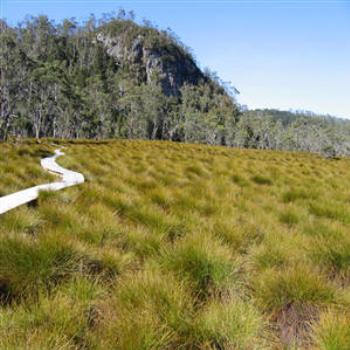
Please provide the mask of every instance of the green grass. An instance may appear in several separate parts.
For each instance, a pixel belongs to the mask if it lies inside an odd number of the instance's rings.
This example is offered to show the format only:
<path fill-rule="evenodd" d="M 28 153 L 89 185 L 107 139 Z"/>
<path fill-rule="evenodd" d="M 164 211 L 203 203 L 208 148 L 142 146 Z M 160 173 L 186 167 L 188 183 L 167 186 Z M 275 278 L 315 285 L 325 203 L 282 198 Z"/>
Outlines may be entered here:
<path fill-rule="evenodd" d="M 46 290 L 55 285 L 63 278 L 67 277 L 77 266 L 75 260 L 74 252 L 71 247 L 59 241 L 53 237 L 46 237 L 37 242 L 25 241 L 19 238 L 6 238 L 1 238 L 0 249 L 0 275 L 2 295 L 3 301 L 18 299 L 29 296 L 36 296 L 40 290 Z"/>
<path fill-rule="evenodd" d="M 315 327 L 314 332 L 315 342 L 319 349 L 326 350 L 348 350 L 350 347 L 350 314 L 345 312 L 333 311 L 327 311 L 321 315 L 319 323 Z"/>
<path fill-rule="evenodd" d="M 36 144 L 35 142 L 25 141 L 26 142 L 11 145 L 9 144 L 0 144 L 0 197 L 22 189 L 51 181 L 56 177 L 42 171 L 40 164 L 40 159 L 51 154 L 55 147 L 47 144 Z"/>
<path fill-rule="evenodd" d="M 83 173 L 87 180 L 84 184 L 54 193 L 42 193 L 35 206 L 24 206 L 0 216 L 0 348 L 9 349 L 299 349 L 316 349 L 337 350 L 349 349 L 350 267 L 350 189 L 350 161 L 342 158 L 335 163 L 310 154 L 247 150 L 163 142 L 125 141 L 92 142 L 81 140 L 68 142 L 55 140 L 65 146 L 66 155 L 57 161 L 64 166 Z M 29 140 L 17 145 L 0 144 L 0 193 L 4 194 L 55 179 L 40 169 L 40 159 L 56 148 L 47 141 L 37 144 Z"/>
<path fill-rule="evenodd" d="M 187 236 L 175 244 L 165 258 L 165 265 L 180 276 L 189 281 L 192 287 L 194 294 L 200 299 L 208 296 L 223 288 L 232 278 L 234 270 L 234 263 L 229 248 L 225 246 L 211 237 L 207 237 L 204 233 L 202 234 L 198 233 L 195 237 Z"/>

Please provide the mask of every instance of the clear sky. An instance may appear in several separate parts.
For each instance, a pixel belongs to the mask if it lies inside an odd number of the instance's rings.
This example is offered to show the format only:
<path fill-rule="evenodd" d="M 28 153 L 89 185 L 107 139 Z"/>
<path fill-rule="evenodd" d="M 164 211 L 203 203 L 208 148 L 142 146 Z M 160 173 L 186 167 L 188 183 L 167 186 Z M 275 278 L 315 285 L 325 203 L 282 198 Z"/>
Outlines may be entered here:
<path fill-rule="evenodd" d="M 134 10 L 137 19 L 147 18 L 162 28 L 170 27 L 186 45 L 190 46 L 202 68 L 207 67 L 217 72 L 224 81 L 230 81 L 241 93 L 238 98 L 239 102 L 253 108 L 304 109 L 337 116 L 350 118 L 350 0 L 199 0 L 195 1 L 177 0 L 126 0 L 122 1 L 112 0 L 0 0 L 0 17 L 5 18 L 11 25 L 21 21 L 27 15 L 45 14 L 56 21 L 66 17 L 75 17 L 81 21 L 92 13 L 98 16 L 105 12 L 117 11 L 121 6 L 126 10 Z"/>

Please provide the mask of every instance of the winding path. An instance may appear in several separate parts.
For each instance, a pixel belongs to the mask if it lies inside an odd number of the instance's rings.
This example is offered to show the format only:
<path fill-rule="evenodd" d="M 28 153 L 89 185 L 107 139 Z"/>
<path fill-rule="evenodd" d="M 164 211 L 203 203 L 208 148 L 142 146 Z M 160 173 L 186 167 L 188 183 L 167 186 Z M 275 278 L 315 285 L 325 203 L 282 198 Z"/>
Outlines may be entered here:
<path fill-rule="evenodd" d="M 0 215 L 19 206 L 32 201 L 38 198 L 40 191 L 57 191 L 69 187 L 83 183 L 85 180 L 83 175 L 79 173 L 66 169 L 60 166 L 56 162 L 56 158 L 64 154 L 64 153 L 59 150 L 55 150 L 55 155 L 45 158 L 41 159 L 41 166 L 46 170 L 61 176 L 61 181 L 35 186 L 6 196 L 0 197 Z"/>

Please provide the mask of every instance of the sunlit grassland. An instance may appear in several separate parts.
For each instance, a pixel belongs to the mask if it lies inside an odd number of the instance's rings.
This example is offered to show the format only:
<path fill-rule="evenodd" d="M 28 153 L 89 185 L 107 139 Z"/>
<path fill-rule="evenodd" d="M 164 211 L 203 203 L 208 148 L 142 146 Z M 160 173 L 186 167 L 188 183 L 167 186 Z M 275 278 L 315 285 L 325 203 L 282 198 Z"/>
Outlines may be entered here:
<path fill-rule="evenodd" d="M 42 171 L 40 164 L 40 159 L 50 154 L 54 148 L 47 145 L 37 144 L 30 142 L 20 143 L 14 145 L 10 145 L 5 143 L 0 143 L 0 197 L 22 189 L 47 182 L 48 182 L 54 178 L 47 173 Z"/>
<path fill-rule="evenodd" d="M 85 174 L 87 183 L 56 193 L 43 193 L 36 207 L 21 207 L 0 217 L 0 348 L 9 349 L 308 349 L 344 350 L 350 348 L 350 160 L 328 160 L 309 154 L 246 150 L 162 142 L 114 141 L 101 143 L 64 143 L 66 155 L 58 160 L 59 164 Z M 23 146 L 0 146 L 10 154 L 18 154 Z M 16 155 L 13 161 L 17 165 L 20 160 Z M 5 164 L 11 169 L 12 158 Z"/>

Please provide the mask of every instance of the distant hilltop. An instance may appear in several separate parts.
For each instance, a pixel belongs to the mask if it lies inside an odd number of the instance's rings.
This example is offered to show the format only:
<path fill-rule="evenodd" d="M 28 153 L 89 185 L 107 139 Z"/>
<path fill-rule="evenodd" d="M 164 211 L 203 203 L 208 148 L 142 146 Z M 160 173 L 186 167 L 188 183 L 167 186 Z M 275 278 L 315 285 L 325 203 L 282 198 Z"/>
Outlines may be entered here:
<path fill-rule="evenodd" d="M 5 44 L 1 59 L 3 79 L 2 96 L 5 100 L 3 115 L 0 121 L 0 138 L 5 139 L 10 135 L 24 137 L 101 138 L 135 138 L 158 139 L 219 144 L 226 144 L 225 125 L 236 124 L 240 111 L 231 91 L 214 73 L 199 69 L 189 49 L 170 31 L 159 30 L 146 21 L 142 26 L 127 16 L 121 16 L 98 22 L 93 16 L 83 24 L 68 19 L 57 25 L 44 16 L 27 19 L 20 27 L 12 28 L 2 21 L 1 42 Z"/>
<path fill-rule="evenodd" d="M 238 104 L 235 97 L 238 92 L 230 83 L 223 82 L 215 73 L 200 69 L 191 52 L 171 30 L 160 30 L 149 22 L 137 23 L 132 16 L 122 12 L 118 15 L 99 20 L 92 16 L 82 24 L 72 19 L 67 19 L 57 24 L 42 16 L 28 18 L 19 26 L 13 28 L 0 20 L 0 38 L 3 48 L 0 52 L 1 90 L 0 141 L 13 137 L 93 138 L 97 139 L 118 138 L 163 140 L 249 148 L 315 152 L 329 157 L 350 156 L 350 121 L 321 116 L 312 115 L 308 112 L 286 112 L 275 110 L 260 110 L 252 111 Z"/>
<path fill-rule="evenodd" d="M 119 20 L 110 22 L 98 29 L 97 41 L 103 44 L 107 52 L 115 61 L 120 68 L 132 71 L 139 83 L 145 83 L 149 84 L 156 83 L 160 84 L 164 93 L 168 96 L 173 95 L 179 96 L 181 87 L 185 84 L 194 85 L 201 83 L 208 83 L 208 77 L 203 74 L 194 61 L 193 57 L 183 45 L 167 32 L 162 32 L 150 27 L 141 26 L 130 20 Z"/>

